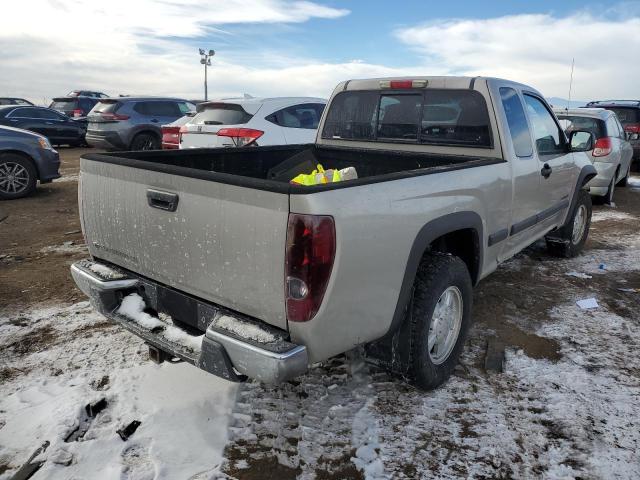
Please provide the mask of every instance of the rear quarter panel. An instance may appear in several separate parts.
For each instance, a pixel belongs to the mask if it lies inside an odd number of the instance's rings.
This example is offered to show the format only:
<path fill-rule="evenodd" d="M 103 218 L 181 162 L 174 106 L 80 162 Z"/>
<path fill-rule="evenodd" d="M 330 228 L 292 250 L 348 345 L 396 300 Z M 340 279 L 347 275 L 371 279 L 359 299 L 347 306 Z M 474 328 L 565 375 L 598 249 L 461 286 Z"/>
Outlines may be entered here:
<path fill-rule="evenodd" d="M 430 221 L 451 213 L 466 211 L 475 212 L 481 217 L 484 231 L 480 240 L 484 253 L 483 264 L 480 269 L 482 277 L 495 269 L 499 244 L 487 248 L 487 236 L 508 224 L 511 204 L 511 174 L 509 162 L 458 170 L 305 195 L 291 195 L 290 208 L 293 213 L 333 215 L 336 227 L 336 256 L 331 276 L 321 308 L 311 321 L 304 323 L 289 322 L 292 341 L 307 345 L 311 361 L 319 361 L 348 350 L 357 345 L 377 339 L 387 333 L 394 314 L 411 248 L 421 228 Z"/>

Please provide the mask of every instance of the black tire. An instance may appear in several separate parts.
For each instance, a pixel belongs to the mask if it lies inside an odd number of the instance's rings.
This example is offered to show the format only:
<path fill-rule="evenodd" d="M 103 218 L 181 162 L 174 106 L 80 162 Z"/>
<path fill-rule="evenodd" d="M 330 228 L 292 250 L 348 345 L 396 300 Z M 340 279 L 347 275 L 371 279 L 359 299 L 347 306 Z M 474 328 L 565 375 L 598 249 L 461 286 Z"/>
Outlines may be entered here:
<path fill-rule="evenodd" d="M 143 132 L 136 135 L 133 139 L 130 145 L 130 150 L 140 151 L 141 150 L 158 150 L 161 146 L 159 138 L 155 135 L 151 133 L 147 133 Z"/>
<path fill-rule="evenodd" d="M 564 226 L 546 236 L 546 242 L 549 253 L 555 256 L 569 258 L 575 257 L 581 252 L 588 237 L 590 227 L 592 211 L 592 202 L 590 194 L 585 190 L 581 189 L 578 193 L 578 197 L 573 209 Z M 575 221 L 576 217 L 581 210 L 585 217 L 584 227 L 581 233 L 574 236 L 574 228 L 580 229 L 580 224 Z"/>
<path fill-rule="evenodd" d="M 459 257 L 440 253 L 429 253 L 423 258 L 415 280 L 411 307 L 409 311 L 411 326 L 411 362 L 409 372 L 409 381 L 420 389 L 429 390 L 436 388 L 448 379 L 457 363 L 465 342 L 471 321 L 472 299 L 472 281 L 466 265 Z M 462 302 L 462 316 L 457 338 L 450 340 L 455 342 L 452 349 L 439 362 L 434 362 L 429 346 L 429 333 L 434 317 L 434 311 L 441 297 L 451 287 L 457 288 Z"/>
<path fill-rule="evenodd" d="M 0 198 L 5 200 L 21 198 L 30 195 L 35 191 L 37 182 L 37 173 L 34 164 L 28 159 L 22 156 L 11 153 L 0 154 Z"/>

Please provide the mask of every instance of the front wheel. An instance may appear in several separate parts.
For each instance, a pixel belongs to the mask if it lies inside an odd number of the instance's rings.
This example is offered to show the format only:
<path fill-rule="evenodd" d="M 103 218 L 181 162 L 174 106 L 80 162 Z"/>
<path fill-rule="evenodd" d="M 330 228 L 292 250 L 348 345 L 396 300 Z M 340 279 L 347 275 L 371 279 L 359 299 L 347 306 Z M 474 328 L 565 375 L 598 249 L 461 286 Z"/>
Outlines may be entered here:
<path fill-rule="evenodd" d="M 27 196 L 35 190 L 37 181 L 36 175 L 36 171 L 31 161 L 21 156 L 14 154 L 8 153 L 0 155 L 0 199 L 15 199 Z"/>
<path fill-rule="evenodd" d="M 410 314 L 412 350 L 410 372 L 410 381 L 419 388 L 429 390 L 436 388 L 449 378 L 461 354 L 471 321 L 472 295 L 472 282 L 466 264 L 459 258 L 450 254 L 432 253 L 424 257 L 416 277 Z"/>
<path fill-rule="evenodd" d="M 578 197 L 570 216 L 564 226 L 548 235 L 546 239 L 547 246 L 550 253 L 555 256 L 571 258 L 577 256 L 582 250 L 587 239 L 590 227 L 592 212 L 592 204 L 591 197 L 585 189 L 578 192 Z"/>

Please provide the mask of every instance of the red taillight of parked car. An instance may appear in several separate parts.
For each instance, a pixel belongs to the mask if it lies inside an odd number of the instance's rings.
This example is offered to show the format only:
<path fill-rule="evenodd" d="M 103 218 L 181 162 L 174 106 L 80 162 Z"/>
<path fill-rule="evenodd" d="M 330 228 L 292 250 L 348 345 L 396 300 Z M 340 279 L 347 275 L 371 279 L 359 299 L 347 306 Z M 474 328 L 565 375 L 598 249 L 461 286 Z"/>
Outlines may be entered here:
<path fill-rule="evenodd" d="M 330 216 L 307 215 L 290 213 L 288 221 L 285 264 L 285 291 L 287 319 L 292 322 L 305 322 L 311 320 L 320 308 L 327 287 L 335 257 L 336 241 L 334 218 Z"/>
<path fill-rule="evenodd" d="M 640 133 L 640 123 L 631 123 L 624 126 L 624 130 L 631 133 L 636 133 L 636 134 Z"/>
<path fill-rule="evenodd" d="M 179 149 L 179 135 L 180 127 L 176 126 L 161 126 L 162 136 L 162 149 Z"/>
<path fill-rule="evenodd" d="M 592 154 L 595 157 L 601 157 L 606 156 L 610 154 L 612 150 L 612 143 L 610 137 L 604 137 L 597 140 L 594 147 Z"/>
<path fill-rule="evenodd" d="M 115 121 L 128 120 L 130 117 L 127 115 L 120 114 L 109 112 L 104 112 L 100 113 L 100 117 L 101 116 L 103 120 L 111 121 Z"/>
<path fill-rule="evenodd" d="M 74 109 L 72 113 L 73 118 L 82 117 L 84 112 L 80 109 Z"/>
<path fill-rule="evenodd" d="M 235 146 L 240 147 L 255 144 L 257 139 L 261 137 L 265 133 L 262 131 L 253 129 L 245 128 L 223 128 L 217 131 L 217 136 L 230 137 L 233 139 Z"/>

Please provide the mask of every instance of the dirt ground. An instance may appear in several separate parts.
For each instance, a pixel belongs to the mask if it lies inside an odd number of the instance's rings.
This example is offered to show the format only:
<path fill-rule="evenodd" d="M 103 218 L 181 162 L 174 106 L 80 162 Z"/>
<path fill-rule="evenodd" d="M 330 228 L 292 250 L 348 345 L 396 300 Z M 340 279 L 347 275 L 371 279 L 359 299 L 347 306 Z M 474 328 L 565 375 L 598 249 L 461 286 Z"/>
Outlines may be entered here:
<path fill-rule="evenodd" d="M 537 242 L 479 284 L 474 293 L 474 323 L 461 363 L 450 381 L 434 392 L 421 393 L 356 360 L 341 357 L 314 367 L 297 381 L 274 387 L 249 381 L 238 388 L 231 416 L 224 465 L 215 475 L 191 478 L 281 479 L 422 478 L 633 478 L 640 469 L 640 426 L 640 358 L 640 178 L 636 175 L 629 187 L 616 189 L 615 207 L 595 205 L 589 240 L 582 255 L 574 259 L 558 259 L 548 255 L 543 242 Z M 41 369 L 50 380 L 79 371 L 90 389 L 105 376 L 127 375 L 127 370 L 111 371 L 146 361 L 140 340 L 94 316 L 87 327 L 77 318 L 72 331 L 61 332 L 57 322 L 71 313 L 50 313 L 50 319 L 32 319 L 35 306 L 62 308 L 85 299 L 73 286 L 68 264 L 86 255 L 77 213 L 77 171 L 81 149 L 61 149 L 63 179 L 39 187 L 34 197 L 0 204 L 0 317 L 5 316 L 5 325 L 25 327 L 0 339 L 0 347 L 6 354 L 0 370 L 0 388 L 21 392 L 20 378 Z M 506 346 L 505 372 L 499 375 L 483 370 L 487 342 L 496 340 Z M 596 297 L 600 307 L 593 311 L 580 311 L 575 300 Z M 53 365 L 36 355 L 49 349 L 56 355 Z M 12 413 L 0 411 L 0 431 Z M 89 307 L 72 307 L 86 316 Z"/>
<path fill-rule="evenodd" d="M 87 255 L 80 229 L 77 199 L 77 180 L 80 155 L 96 149 L 63 148 L 59 149 L 62 162 L 60 172 L 64 177 L 48 184 L 38 186 L 35 195 L 20 200 L 0 202 L 0 225 L 0 290 L 0 306 L 45 304 L 57 302 L 73 303 L 81 299 L 81 293 L 76 289 L 70 276 L 68 267 L 74 261 Z"/>

